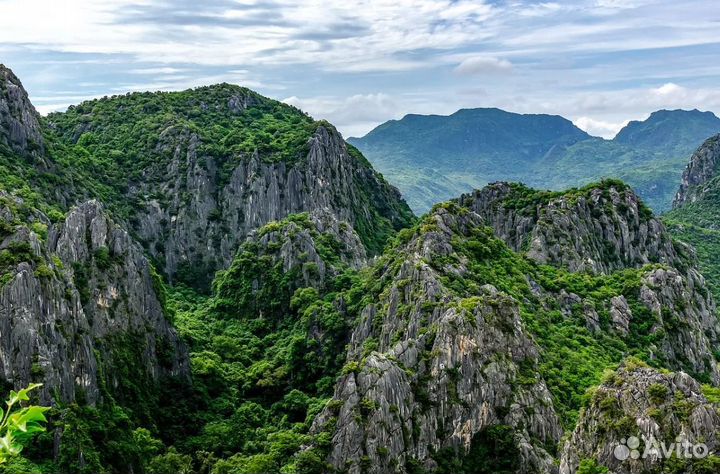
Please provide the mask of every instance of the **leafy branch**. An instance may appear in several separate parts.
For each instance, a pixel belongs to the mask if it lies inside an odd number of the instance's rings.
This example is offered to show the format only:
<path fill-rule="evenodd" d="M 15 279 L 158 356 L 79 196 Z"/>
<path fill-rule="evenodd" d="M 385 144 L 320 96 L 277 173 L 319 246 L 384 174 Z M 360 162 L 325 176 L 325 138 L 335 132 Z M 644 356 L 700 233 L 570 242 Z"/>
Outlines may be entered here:
<path fill-rule="evenodd" d="M 0 407 L 0 417 L 2 421 L 0 425 L 0 464 L 7 462 L 10 458 L 20 453 L 23 448 L 23 444 L 36 433 L 45 431 L 45 427 L 41 423 L 47 422 L 44 414 L 50 407 L 30 406 L 21 407 L 22 403 L 29 401 L 28 393 L 43 384 L 31 384 L 26 388 L 19 391 L 11 391 L 8 399 L 6 402 L 7 408 L 4 412 Z"/>

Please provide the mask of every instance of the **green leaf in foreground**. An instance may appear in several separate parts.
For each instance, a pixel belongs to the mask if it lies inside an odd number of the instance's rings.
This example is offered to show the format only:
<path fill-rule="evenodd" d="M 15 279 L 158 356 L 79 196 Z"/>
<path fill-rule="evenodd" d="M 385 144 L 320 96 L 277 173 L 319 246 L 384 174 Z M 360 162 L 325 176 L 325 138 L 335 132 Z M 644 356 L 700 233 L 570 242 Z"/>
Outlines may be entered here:
<path fill-rule="evenodd" d="M 26 388 L 19 391 L 11 391 L 6 403 L 7 411 L 0 410 L 0 416 L 3 420 L 0 424 L 0 464 L 7 462 L 10 458 L 17 455 L 22 451 L 24 444 L 34 434 L 45 430 L 43 423 L 47 422 L 44 414 L 50 407 L 31 406 L 21 406 L 22 403 L 30 400 L 28 393 L 42 385 L 40 384 L 31 384 Z"/>

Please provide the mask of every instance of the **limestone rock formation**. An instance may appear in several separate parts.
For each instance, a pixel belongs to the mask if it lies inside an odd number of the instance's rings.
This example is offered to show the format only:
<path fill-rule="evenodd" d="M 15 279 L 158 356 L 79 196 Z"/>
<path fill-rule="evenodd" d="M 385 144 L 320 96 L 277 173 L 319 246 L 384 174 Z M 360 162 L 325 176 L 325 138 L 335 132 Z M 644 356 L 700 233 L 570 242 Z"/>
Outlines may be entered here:
<path fill-rule="evenodd" d="M 547 192 L 535 191 L 516 184 L 495 183 L 483 189 L 461 197 L 459 202 L 480 214 L 503 240 L 514 250 L 524 252 L 539 263 L 565 266 L 571 271 L 587 271 L 595 273 L 606 273 L 625 268 L 637 268 L 649 263 L 660 263 L 676 266 L 682 265 L 671 238 L 660 221 L 645 207 L 635 193 L 622 183 L 609 181 L 598 186 L 592 185 L 581 190 L 566 192 Z"/>
<path fill-rule="evenodd" d="M 454 253 L 454 239 L 472 236 L 484 225 L 478 214 L 452 211 L 440 208 L 426 222 L 433 230 L 416 234 L 383 265 L 376 279 L 383 284 L 379 299 L 366 303 L 351 337 L 347 364 L 330 406 L 315 422 L 316 429 L 320 430 L 335 419 L 329 461 L 334 468 L 353 473 L 411 472 L 414 465 L 433 471 L 448 453 L 459 456 L 473 449 L 486 432 L 501 426 L 511 432 L 513 458 L 508 460 L 518 472 L 552 472 L 552 459 L 544 446 L 556 444 L 562 432 L 546 385 L 533 372 L 539 356 L 537 347 L 524 328 L 517 302 L 491 285 L 481 287 L 474 297 L 462 298 L 447 287 L 446 278 L 452 274 L 460 278 L 467 272 L 466 261 L 442 268 L 441 260 Z"/>
<path fill-rule="evenodd" d="M 682 181 L 673 204 L 673 208 L 676 209 L 686 204 L 695 202 L 702 198 L 710 181 L 717 177 L 720 165 L 720 134 L 710 138 L 691 156 L 690 161 L 683 174 Z"/>
<path fill-rule="evenodd" d="M 0 145 L 5 145 L 18 154 L 24 156 L 34 156 L 39 157 L 43 155 L 45 147 L 39 120 L 39 115 L 31 103 L 25 90 L 20 81 L 11 70 L 0 64 Z"/>
<path fill-rule="evenodd" d="M 663 372 L 630 362 L 615 373 L 608 376 L 603 384 L 595 390 L 589 405 L 580 418 L 576 427 L 564 446 L 561 457 L 560 474 L 575 474 L 582 462 L 592 462 L 610 469 L 614 474 L 637 474 L 649 472 L 716 472 L 712 467 L 720 464 L 707 456 L 720 448 L 720 423 L 719 406 L 708 401 L 697 381 L 683 372 L 674 373 Z M 693 458 L 695 452 L 701 453 L 701 457 Z M 679 443 L 681 455 L 677 456 Z M 702 443 L 704 447 L 693 448 Z"/>
<path fill-rule="evenodd" d="M 49 403 L 57 393 L 60 401 L 67 402 L 82 399 L 93 405 L 102 399 L 102 385 L 117 388 L 122 382 L 113 368 L 120 364 L 137 364 L 122 369 L 133 374 L 134 383 L 154 383 L 164 376 L 189 377 L 187 352 L 164 313 L 160 283 L 140 247 L 106 215 L 98 202 L 90 201 L 71 210 L 63 222 L 54 224 L 38 211 L 29 211 L 18 198 L 4 195 L 1 213 L 4 233 L 0 250 L 4 254 L 3 283 L 0 289 L 0 377 L 18 388 L 32 382 L 43 382 L 42 400 Z M 122 351 L 131 351 L 131 358 L 123 358 Z M 45 231 L 43 236 L 36 233 L 38 229 Z"/>

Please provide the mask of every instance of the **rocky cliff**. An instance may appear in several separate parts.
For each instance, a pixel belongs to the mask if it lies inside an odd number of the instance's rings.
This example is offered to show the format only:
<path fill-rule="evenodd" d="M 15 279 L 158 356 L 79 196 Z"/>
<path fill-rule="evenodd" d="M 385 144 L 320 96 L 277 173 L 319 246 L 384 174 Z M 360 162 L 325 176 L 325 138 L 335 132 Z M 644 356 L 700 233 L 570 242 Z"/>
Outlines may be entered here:
<path fill-rule="evenodd" d="M 670 236 L 660 222 L 629 187 L 617 181 L 606 181 L 598 185 L 591 185 L 580 190 L 565 192 L 548 192 L 536 191 L 517 184 L 497 183 L 461 197 L 459 202 L 483 216 L 498 236 L 516 251 L 523 252 L 538 263 L 564 266 L 571 271 L 606 273 L 625 268 L 638 268 L 649 263 L 657 263 L 684 267 Z"/>
<path fill-rule="evenodd" d="M 3 275 L 0 293 L 0 373 L 5 381 L 17 387 L 33 382 L 43 382 L 42 400 L 47 403 L 54 399 L 59 402 L 84 401 L 93 405 L 101 400 L 105 389 L 122 401 L 123 384 L 154 384 L 163 376 L 189 377 L 187 352 L 164 313 L 162 302 L 161 284 L 141 250 L 122 229 L 109 219 L 98 202 L 91 201 L 72 209 L 63 222 L 52 223 L 42 214 L 27 207 L 19 198 L 3 194 L 1 212 L 3 233 L 0 248 Z M 128 375 L 132 380 L 121 380 L 122 375 Z"/>
<path fill-rule="evenodd" d="M 489 283 L 472 291 L 459 291 L 449 280 L 472 278 L 471 261 L 462 255 L 460 239 L 486 243 L 493 240 L 483 229 L 483 220 L 476 214 L 441 208 L 426 218 L 421 229 L 416 230 L 377 267 L 373 278 L 374 288 L 367 297 L 349 345 L 348 360 L 328 410 L 316 420 L 316 429 L 331 429 L 332 435 L 329 462 L 336 469 L 345 469 L 351 473 L 415 472 L 414 469 L 447 469 L 453 459 L 463 459 L 467 453 L 486 449 L 499 459 L 502 467 L 517 472 L 552 471 L 552 458 L 546 449 L 558 441 L 562 431 L 547 388 L 542 380 L 533 376 L 538 364 L 539 350 L 524 327 L 517 301 Z M 506 452 L 492 452 L 501 439 L 506 443 Z"/>
<path fill-rule="evenodd" d="M 598 382 L 604 368 L 613 367 L 629 354 L 637 354 L 654 365 L 687 371 L 704 381 L 720 382 L 715 349 L 720 341 L 720 325 L 712 298 L 701 275 L 694 269 L 689 249 L 674 243 L 662 224 L 649 213 L 631 191 L 615 181 L 565 193 L 542 193 L 511 185 L 498 184 L 450 203 L 438 206 L 414 228 L 401 233 L 361 286 L 345 297 L 350 318 L 358 318 L 348 346 L 348 359 L 329 406 L 315 421 L 314 432 L 333 439 L 324 447 L 330 465 L 353 472 L 414 472 L 418 468 L 431 472 L 555 472 L 553 447 L 565 429 L 571 429 L 586 390 Z M 477 464 L 476 452 L 484 452 L 484 459 L 504 459 L 509 464 Z M 351 294 L 366 295 L 354 304 Z"/>
<path fill-rule="evenodd" d="M 389 235 L 410 223 L 413 215 L 396 190 L 382 179 L 356 149 L 348 145 L 330 124 L 314 121 L 298 110 L 240 87 L 223 84 L 189 91 L 166 94 L 131 94 L 82 104 L 63 114 L 51 114 L 49 121 L 55 143 L 67 153 L 80 153 L 100 162 L 109 159 L 113 166 L 125 167 L 125 174 L 98 168 L 96 176 L 107 191 L 107 206 L 128 220 L 130 228 L 171 281 L 208 284 L 215 271 L 229 265 L 239 245 L 251 231 L 290 214 L 319 210 L 328 212 L 354 226 L 371 255 L 379 253 Z"/>
<path fill-rule="evenodd" d="M 603 384 L 593 391 L 589 404 L 563 448 L 560 469 L 560 474 L 576 474 L 583 464 L 586 472 L 602 472 L 586 470 L 593 465 L 604 466 L 617 474 L 635 474 L 654 472 L 711 473 L 720 468 L 720 459 L 714 455 L 720 444 L 720 405 L 708 401 L 700 384 L 687 374 L 658 371 L 636 361 L 630 361 L 615 373 L 608 373 Z"/>
<path fill-rule="evenodd" d="M 0 145 L 4 145 L 16 153 L 27 157 L 32 156 L 39 157 L 43 155 L 45 147 L 39 120 L 39 115 L 31 104 L 27 94 L 20 81 L 11 70 L 0 64 Z"/>
<path fill-rule="evenodd" d="M 676 209 L 686 204 L 695 202 L 702 199 L 709 186 L 711 181 L 717 178 L 720 165 L 720 134 L 708 139 L 691 157 L 688 165 L 683 174 L 682 181 L 673 204 L 673 208 Z"/>

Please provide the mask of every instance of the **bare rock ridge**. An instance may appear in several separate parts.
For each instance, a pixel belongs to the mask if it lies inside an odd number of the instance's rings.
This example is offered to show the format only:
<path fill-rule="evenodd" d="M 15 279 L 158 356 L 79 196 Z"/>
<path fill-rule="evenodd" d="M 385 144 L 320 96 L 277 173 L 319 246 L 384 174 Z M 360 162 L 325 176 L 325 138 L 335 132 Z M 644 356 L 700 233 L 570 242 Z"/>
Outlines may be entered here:
<path fill-rule="evenodd" d="M 36 212 L 29 218 L 34 225 L 19 223 L 20 214 L 27 213 L 20 199 L 5 195 L 0 210 L 3 228 L 10 231 L 3 236 L 0 251 L 13 253 L 6 280 L 0 290 L 0 376 L 17 387 L 32 382 L 44 382 L 42 399 L 49 403 L 52 393 L 59 393 L 60 401 L 69 402 L 82 398 L 92 405 L 102 400 L 102 385 L 118 388 L 121 383 L 112 369 L 116 364 L 128 364 L 128 359 L 117 359 L 117 350 L 130 340 L 136 352 L 131 359 L 136 366 L 122 368 L 131 372 L 136 383 L 154 383 L 164 376 L 189 377 L 188 353 L 165 315 L 155 276 L 140 247 L 107 216 L 98 202 L 90 201 L 71 210 L 64 222 L 52 225 L 44 215 Z M 46 235 L 39 235 L 31 229 L 48 229 Z"/>
<path fill-rule="evenodd" d="M 606 273 L 625 268 L 638 268 L 651 262 L 684 267 L 671 238 L 660 221 L 644 206 L 636 194 L 621 182 L 607 181 L 600 185 L 569 192 L 548 192 L 536 191 L 517 184 L 495 183 L 473 193 L 461 196 L 459 202 L 477 212 L 513 250 L 525 253 L 538 263 L 560 265 L 571 271 L 586 271 L 594 273 Z"/>
<path fill-rule="evenodd" d="M 608 376 L 603 384 L 594 391 L 590 402 L 564 446 L 561 455 L 560 474 L 576 474 L 582 460 L 593 459 L 616 474 L 639 474 L 649 472 L 661 472 L 663 464 L 676 450 L 675 446 L 681 444 L 681 456 L 674 455 L 674 472 L 713 472 L 709 463 L 704 463 L 704 458 L 710 453 L 715 453 L 720 445 L 720 417 L 718 404 L 709 402 L 697 381 L 685 373 L 661 372 L 643 365 L 631 362 Z M 701 442 L 704 446 L 701 458 L 695 458 L 692 449 Z M 663 453 L 660 443 L 667 447 L 672 444 L 670 453 Z M 636 450 L 636 457 L 632 457 L 632 449 Z M 633 437 L 639 442 L 627 441 Z"/>
<path fill-rule="evenodd" d="M 686 204 L 695 202 L 702 198 L 706 191 L 706 185 L 710 183 L 714 178 L 718 177 L 720 170 L 720 134 L 708 139 L 691 157 L 688 165 L 683 174 L 682 181 L 673 204 L 673 208 L 677 209 Z"/>
<path fill-rule="evenodd" d="M 0 64 L 0 145 L 5 145 L 15 152 L 23 156 L 42 156 L 45 147 L 39 120 L 39 115 L 31 103 L 25 90 L 20 81 L 11 70 Z"/>
<path fill-rule="evenodd" d="M 438 269 L 437 261 L 454 253 L 453 239 L 474 235 L 484 223 L 476 213 L 461 214 L 441 209 L 425 220 L 427 226 L 435 226 L 433 231 L 416 234 L 398 250 L 397 254 L 378 270 L 377 281 L 387 282 L 377 299 L 365 306 L 351 338 L 347 364 L 330 406 L 314 423 L 319 431 L 335 420 L 329 462 L 337 469 L 347 468 L 349 473 L 409 472 L 414 465 L 431 471 L 438 466 L 437 453 L 463 452 L 480 443 L 483 433 L 500 425 L 506 426 L 519 457 L 518 472 L 549 472 L 553 459 L 543 446 L 555 444 L 562 433 L 548 390 L 541 379 L 519 383 L 525 370 L 538 364 L 538 348 L 524 328 L 517 302 L 491 285 L 484 285 L 474 298 L 463 299 L 448 288 L 444 280 L 449 273 L 462 277 L 468 271 L 463 260 L 451 268 Z"/>
<path fill-rule="evenodd" d="M 391 188 L 372 170 L 351 156 L 341 136 L 333 129 L 320 126 L 310 140 L 306 161 L 301 165 L 290 165 L 284 162 L 267 163 L 257 154 L 238 164 L 225 185 L 218 183 L 218 165 L 213 158 L 197 155 L 197 136 L 176 137 L 164 136 L 158 146 L 174 148 L 173 158 L 163 173 L 167 178 L 160 186 L 160 192 L 173 196 L 169 203 L 150 200 L 139 215 L 134 229 L 140 239 L 147 243 L 150 253 L 157 258 L 164 258 L 166 274 L 173 278 L 182 267 L 199 266 L 215 270 L 229 266 L 238 246 L 250 232 L 269 222 L 281 219 L 290 214 L 317 210 L 333 214 L 339 220 L 370 228 L 369 224 L 382 217 L 389 218 L 393 226 L 400 227 L 406 222 L 401 207 L 393 210 L 394 202 L 401 202 L 397 190 Z M 149 182 L 138 186 L 134 194 L 147 195 L 158 184 Z M 177 140 L 186 141 L 186 145 L 180 145 Z M 184 201 L 182 195 L 191 196 Z"/>

